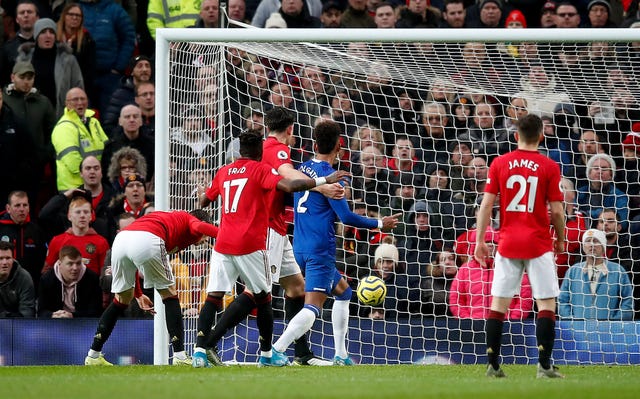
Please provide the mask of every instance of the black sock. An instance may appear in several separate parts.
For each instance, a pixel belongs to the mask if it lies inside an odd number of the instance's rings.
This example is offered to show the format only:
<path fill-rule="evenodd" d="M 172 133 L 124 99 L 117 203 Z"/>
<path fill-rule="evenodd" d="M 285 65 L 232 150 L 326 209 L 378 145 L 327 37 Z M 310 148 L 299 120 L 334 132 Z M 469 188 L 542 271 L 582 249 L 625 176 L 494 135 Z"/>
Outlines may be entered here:
<path fill-rule="evenodd" d="M 536 323 L 536 335 L 539 353 L 539 362 L 543 368 L 548 369 L 551 367 L 551 359 L 555 338 L 555 313 L 551 311 L 540 311 Z"/>
<path fill-rule="evenodd" d="M 497 370 L 500 366 L 499 358 L 500 354 L 501 341 L 503 330 L 503 321 L 506 314 L 494 311 L 490 311 L 489 318 L 487 319 L 485 328 L 486 332 L 487 359 L 489 364 L 491 364 L 493 368 Z"/>
<path fill-rule="evenodd" d="M 257 305 L 257 317 L 256 321 L 259 332 L 259 342 L 261 351 L 268 351 L 272 349 L 273 329 L 273 324 L 274 320 L 272 303 L 270 293 L 267 298 L 261 301 Z"/>
<path fill-rule="evenodd" d="M 222 309 L 222 298 L 219 298 L 209 295 L 206 300 L 199 314 L 197 325 L 196 347 L 204 348 L 206 343 L 206 338 L 212 327 L 216 313 Z"/>
<path fill-rule="evenodd" d="M 303 308 L 304 304 L 304 296 L 295 298 L 287 297 L 285 299 L 285 318 L 288 322 Z M 308 344 L 307 337 L 307 333 L 304 334 L 296 340 L 294 342 L 295 357 L 303 357 L 312 354 Z"/>
<path fill-rule="evenodd" d="M 242 293 L 229 305 L 218 322 L 205 340 L 204 348 L 211 348 L 217 345 L 217 343 L 225 334 L 229 329 L 234 327 L 248 316 L 248 315 L 255 306 L 255 302 L 251 296 L 245 293 Z"/>
<path fill-rule="evenodd" d="M 164 298 L 163 301 L 165 308 L 165 316 L 167 329 L 169 334 L 174 353 L 184 351 L 184 329 L 181 309 L 178 296 Z"/>
<path fill-rule="evenodd" d="M 97 329 L 92 342 L 91 349 L 98 352 L 102 351 L 103 345 L 108 339 L 112 332 L 119 317 L 121 317 L 128 305 L 123 304 L 114 299 L 110 305 L 106 308 L 101 317 L 98 324 Z"/>

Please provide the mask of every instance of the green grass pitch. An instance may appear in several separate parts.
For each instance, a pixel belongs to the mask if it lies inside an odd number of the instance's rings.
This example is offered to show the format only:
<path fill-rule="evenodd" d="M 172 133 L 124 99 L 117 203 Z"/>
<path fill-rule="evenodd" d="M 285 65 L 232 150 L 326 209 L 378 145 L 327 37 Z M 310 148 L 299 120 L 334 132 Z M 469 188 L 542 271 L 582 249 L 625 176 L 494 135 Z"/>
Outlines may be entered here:
<path fill-rule="evenodd" d="M 495 399 L 612 398 L 619 399 L 640 397 L 640 366 L 563 366 L 560 370 L 568 376 L 562 380 L 536 380 L 534 366 L 506 365 L 504 369 L 509 378 L 497 380 L 485 378 L 483 366 L 396 365 L 391 366 L 317 367 L 258 368 L 251 366 L 232 366 L 223 368 L 193 369 L 189 367 L 149 366 L 86 367 L 76 366 L 0 367 L 0 397 L 6 399 L 85 398 L 89 399 L 160 398 L 184 399 L 263 398 L 346 398 L 446 398 Z"/>

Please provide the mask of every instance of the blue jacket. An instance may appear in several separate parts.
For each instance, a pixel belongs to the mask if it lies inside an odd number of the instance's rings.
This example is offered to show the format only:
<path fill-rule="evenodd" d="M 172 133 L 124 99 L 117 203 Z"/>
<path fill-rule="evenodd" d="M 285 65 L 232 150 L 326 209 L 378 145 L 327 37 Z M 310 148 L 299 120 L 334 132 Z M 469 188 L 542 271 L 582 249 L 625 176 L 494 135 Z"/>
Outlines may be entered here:
<path fill-rule="evenodd" d="M 633 289 L 627 273 L 622 266 L 610 261 L 606 262 L 607 274 L 599 273 L 595 294 L 592 293 L 588 274 L 585 268 L 585 262 L 581 262 L 571 266 L 564 277 L 559 298 L 559 317 L 574 319 L 621 320 L 632 320 L 634 315 L 633 300 Z"/>
<path fill-rule="evenodd" d="M 80 4 L 84 15 L 84 25 L 91 35 L 96 43 L 96 74 L 104 74 L 113 69 L 123 73 L 127 67 L 134 50 L 136 37 L 135 29 L 128 14 L 121 5 L 117 4 L 112 0 L 99 0 L 95 2 L 86 2 L 81 0 Z"/>
<path fill-rule="evenodd" d="M 616 209 L 624 230 L 626 228 L 629 218 L 629 197 L 623 192 L 615 187 L 614 183 L 607 183 L 603 189 L 601 200 L 596 197 L 596 193 L 591 193 L 589 185 L 582 186 L 577 188 L 577 203 L 580 211 L 589 216 L 592 220 L 596 220 L 601 212 L 605 208 L 612 208 Z"/>

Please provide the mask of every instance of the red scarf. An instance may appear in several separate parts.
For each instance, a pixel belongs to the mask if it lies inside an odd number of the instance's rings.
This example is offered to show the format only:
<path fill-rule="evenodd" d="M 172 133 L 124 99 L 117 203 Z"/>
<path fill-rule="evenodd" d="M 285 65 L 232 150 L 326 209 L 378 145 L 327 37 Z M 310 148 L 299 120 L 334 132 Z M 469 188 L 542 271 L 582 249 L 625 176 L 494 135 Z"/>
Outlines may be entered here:
<path fill-rule="evenodd" d="M 144 209 L 144 205 L 148 202 L 146 202 L 146 197 L 143 201 L 143 203 L 138 210 L 134 210 L 128 202 L 128 201 L 125 197 L 124 200 L 124 205 L 123 207 L 125 212 L 128 213 L 133 214 L 136 218 L 140 216 L 141 211 Z"/>

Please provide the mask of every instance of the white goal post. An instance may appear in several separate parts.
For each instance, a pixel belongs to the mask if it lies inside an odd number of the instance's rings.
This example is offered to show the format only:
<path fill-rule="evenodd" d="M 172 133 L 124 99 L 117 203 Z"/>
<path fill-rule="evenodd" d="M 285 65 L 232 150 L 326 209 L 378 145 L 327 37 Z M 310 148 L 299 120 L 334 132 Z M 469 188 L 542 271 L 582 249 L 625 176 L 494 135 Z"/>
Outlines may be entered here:
<path fill-rule="evenodd" d="M 640 29 L 157 29 L 155 64 L 156 112 L 155 207 L 159 210 L 196 208 L 194 193 L 197 184 L 208 184 L 215 170 L 238 155 L 234 140 L 246 128 L 263 129 L 259 118 L 273 104 L 287 106 L 295 116 L 297 141 L 291 156 L 300 161 L 310 157 L 313 125 L 324 118 L 338 121 L 344 129 L 344 149 L 339 166 L 355 174 L 349 192 L 351 205 L 370 214 L 403 213 L 403 225 L 385 237 L 339 226 L 337 265 L 354 287 L 359 278 L 374 272 L 374 251 L 381 242 L 393 241 L 400 251 L 399 262 L 387 281 L 390 288 L 382 319 L 371 318 L 373 311 L 352 301 L 348 350 L 358 362 L 380 364 L 485 363 L 483 308 L 489 305 L 477 294 L 479 274 L 463 264 L 474 238 L 465 240 L 464 232 L 473 231 L 474 211 L 484 183 L 482 172 L 494 157 L 513 148 L 514 121 L 525 113 L 536 113 L 545 120 L 545 138 L 540 148 L 559 163 L 566 180 L 565 192 L 571 191 L 569 218 L 577 221 L 573 238 L 559 267 L 562 280 L 570 265 L 582 261 L 580 232 L 597 224 L 603 209 L 614 208 L 620 230 L 610 246 L 627 279 L 617 287 L 605 278 L 601 283 L 611 295 L 608 309 L 594 305 L 577 311 L 567 304 L 559 309 L 566 314 L 558 319 L 555 358 L 557 364 L 640 364 L 640 329 L 632 319 L 640 282 L 635 217 L 640 221 L 640 174 L 634 154 L 624 152 L 640 141 Z M 204 298 L 202 283 L 206 284 L 206 249 L 189 249 L 173 260 L 184 314 L 187 352 L 192 352 L 198 310 Z M 533 300 L 523 292 L 503 340 L 504 362 L 529 363 L 537 362 Z M 256 362 L 257 336 L 254 320 L 249 319 L 219 344 L 224 361 Z M 616 167 L 610 178 L 621 194 L 594 193 L 588 160 L 600 152 L 610 155 Z M 329 310 L 327 306 L 308 338 L 316 355 L 333 358 Z M 170 357 L 163 309 L 158 304 L 154 324 L 154 364 L 167 364 Z M 281 289 L 274 289 L 275 340 L 284 326 Z M 476 277 L 455 280 L 437 260 L 453 253 L 460 274 Z M 426 222 L 418 222 L 418 214 L 427 214 Z M 452 282 L 459 295 L 449 294 Z M 403 159 L 406 148 L 414 149 Z"/>

